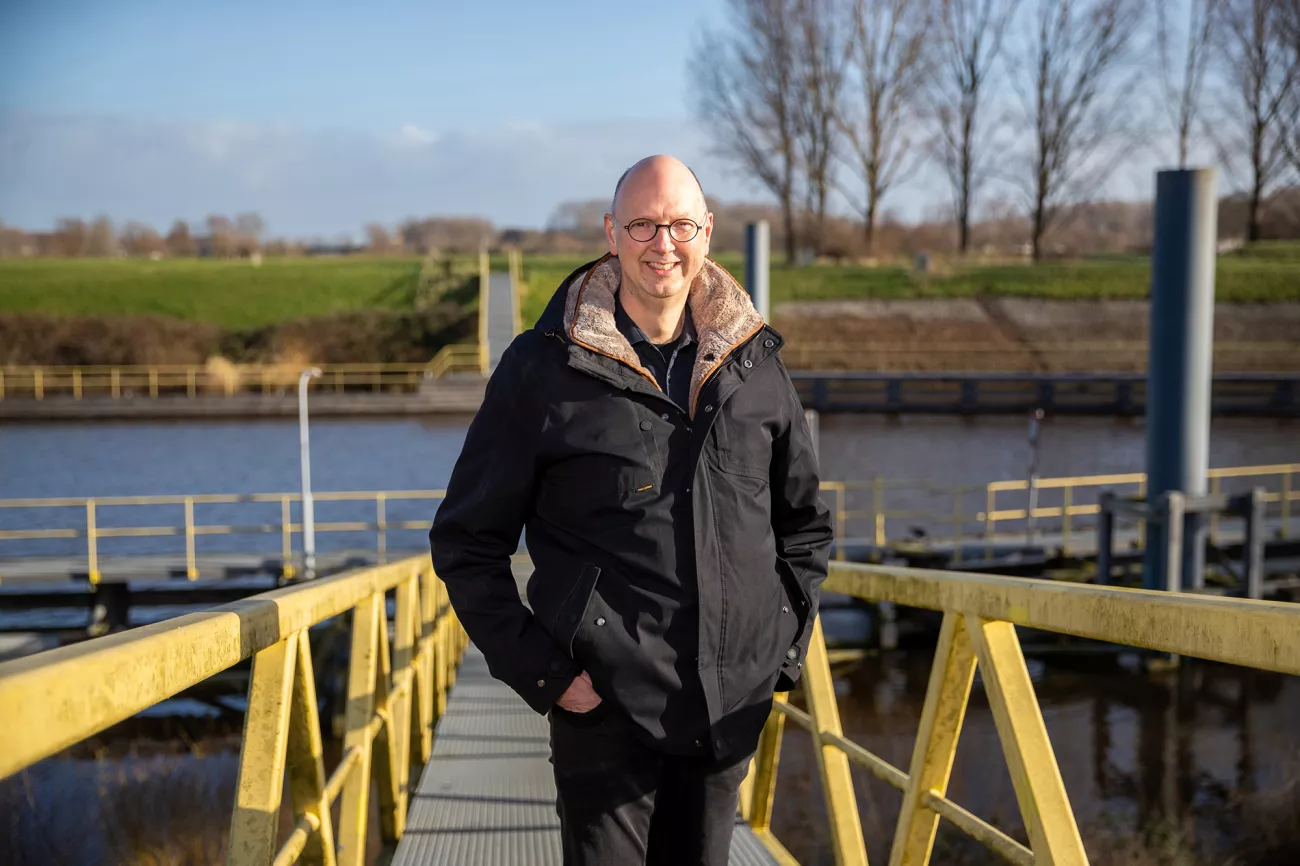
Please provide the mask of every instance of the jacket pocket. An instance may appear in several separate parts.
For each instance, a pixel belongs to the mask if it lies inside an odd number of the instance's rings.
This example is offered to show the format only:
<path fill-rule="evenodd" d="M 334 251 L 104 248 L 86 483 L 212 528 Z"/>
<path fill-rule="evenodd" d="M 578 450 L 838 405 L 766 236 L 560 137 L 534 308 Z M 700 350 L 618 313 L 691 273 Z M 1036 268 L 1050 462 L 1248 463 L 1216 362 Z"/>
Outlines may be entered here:
<path fill-rule="evenodd" d="M 573 642 L 595 590 L 601 571 L 600 567 L 584 562 L 581 572 L 564 600 L 558 608 L 552 630 L 552 635 L 571 657 L 573 656 Z"/>

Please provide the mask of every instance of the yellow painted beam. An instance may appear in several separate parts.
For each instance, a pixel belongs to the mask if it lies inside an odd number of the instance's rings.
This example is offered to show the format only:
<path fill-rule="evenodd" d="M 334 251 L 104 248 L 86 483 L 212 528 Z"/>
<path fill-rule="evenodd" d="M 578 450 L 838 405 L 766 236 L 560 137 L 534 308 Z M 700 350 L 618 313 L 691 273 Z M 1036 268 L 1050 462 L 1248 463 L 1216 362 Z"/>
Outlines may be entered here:
<path fill-rule="evenodd" d="M 844 753 L 832 745 L 821 742 L 821 731 L 842 737 L 842 732 L 833 682 L 827 658 L 820 618 L 816 618 L 811 636 L 801 678 L 810 715 L 815 722 L 814 747 L 830 824 L 832 846 L 837 866 L 867 866 L 867 855 L 848 760 Z"/>
<path fill-rule="evenodd" d="M 263 866 L 275 855 L 285 768 L 294 669 L 298 653 L 298 634 L 291 634 L 283 640 L 257 653 L 253 661 L 243 735 L 234 812 L 232 818 L 227 863 L 231 866 Z"/>
<path fill-rule="evenodd" d="M 931 791 L 943 794 L 947 789 L 975 670 L 975 656 L 961 615 L 948 611 L 944 617 L 935 654 L 891 852 L 890 866 L 926 866 L 930 861 L 939 816 L 925 805 L 924 796 Z"/>
<path fill-rule="evenodd" d="M 371 781 L 372 743 L 369 729 L 374 711 L 378 668 L 378 639 L 385 620 L 382 615 L 383 593 L 376 593 L 356 606 L 353 616 L 351 650 L 348 682 L 344 748 L 357 749 L 357 760 L 343 787 L 337 831 L 338 843 L 337 855 L 340 866 L 364 866 L 366 853 L 365 848 Z"/>
<path fill-rule="evenodd" d="M 1300 676 L 1300 605 L 1067 583 L 1048 580 L 832 562 L 825 589 L 871 600 L 886 600 L 902 605 L 942 611 L 955 610 L 986 619 L 1003 620 L 1019 625 Z"/>
<path fill-rule="evenodd" d="M 1088 861 L 1013 625 L 1007 622 L 980 620 L 968 615 L 966 631 L 974 648 L 1032 849 L 1038 866 L 1086 866 Z"/>
<path fill-rule="evenodd" d="M 769 716 L 761 735 L 747 782 L 744 816 L 754 830 L 765 830 L 770 827 L 785 717 L 781 712 L 773 711 Z M 779 692 L 773 696 L 774 705 L 786 703 L 787 693 Z"/>
<path fill-rule="evenodd" d="M 308 632 L 302 632 L 298 644 L 298 659 L 294 678 L 293 703 L 290 725 L 286 767 L 291 798 L 296 815 L 307 817 L 314 830 L 308 834 L 302 853 L 302 861 L 310 866 L 335 866 L 335 840 L 330 805 L 326 793 L 326 778 L 323 759 L 323 743 Z"/>

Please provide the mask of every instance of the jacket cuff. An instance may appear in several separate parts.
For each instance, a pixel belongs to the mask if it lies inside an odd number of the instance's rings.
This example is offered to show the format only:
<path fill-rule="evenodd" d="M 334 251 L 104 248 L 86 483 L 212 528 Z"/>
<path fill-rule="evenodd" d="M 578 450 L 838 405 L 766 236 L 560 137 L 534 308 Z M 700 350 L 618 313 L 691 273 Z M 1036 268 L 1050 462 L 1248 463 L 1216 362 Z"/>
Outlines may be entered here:
<path fill-rule="evenodd" d="M 534 711 L 545 716 L 581 671 L 577 663 L 569 659 L 554 659 L 535 680 L 523 682 L 516 690 Z"/>
<path fill-rule="evenodd" d="M 785 692 L 792 691 L 799 680 L 802 672 L 802 660 L 787 661 L 780 669 L 774 691 L 779 692 Z"/>

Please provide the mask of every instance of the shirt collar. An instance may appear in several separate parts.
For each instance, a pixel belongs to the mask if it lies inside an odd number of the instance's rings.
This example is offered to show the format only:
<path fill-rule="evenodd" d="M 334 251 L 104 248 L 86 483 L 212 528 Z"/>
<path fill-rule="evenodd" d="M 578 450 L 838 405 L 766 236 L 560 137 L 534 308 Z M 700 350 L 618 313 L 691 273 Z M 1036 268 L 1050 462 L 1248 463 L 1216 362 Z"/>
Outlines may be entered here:
<path fill-rule="evenodd" d="M 650 345 L 654 345 L 625 310 L 621 301 L 621 292 L 616 292 L 614 317 L 617 329 L 634 345 L 641 341 Z M 696 342 L 697 337 L 689 304 L 684 309 L 685 320 L 682 331 L 678 339 L 682 347 L 689 345 Z"/>

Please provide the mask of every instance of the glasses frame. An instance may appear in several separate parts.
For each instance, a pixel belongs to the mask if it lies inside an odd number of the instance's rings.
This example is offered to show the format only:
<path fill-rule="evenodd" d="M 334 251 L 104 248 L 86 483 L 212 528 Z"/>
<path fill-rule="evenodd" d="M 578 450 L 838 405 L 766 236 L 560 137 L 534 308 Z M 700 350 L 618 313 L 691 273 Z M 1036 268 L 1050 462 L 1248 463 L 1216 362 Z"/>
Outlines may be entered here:
<path fill-rule="evenodd" d="M 704 225 L 690 218 L 680 218 L 666 224 L 652 223 L 655 228 L 654 233 L 647 240 L 640 240 L 634 237 L 630 228 L 632 224 L 643 220 L 651 222 L 649 218 L 642 217 L 633 220 L 623 226 L 631 239 L 639 243 L 652 243 L 658 235 L 661 229 L 666 229 L 670 239 L 676 243 L 691 243 L 698 235 Z M 695 231 L 690 237 L 684 240 L 678 238 L 673 235 L 671 227 L 680 222 L 687 222 L 695 226 Z"/>

